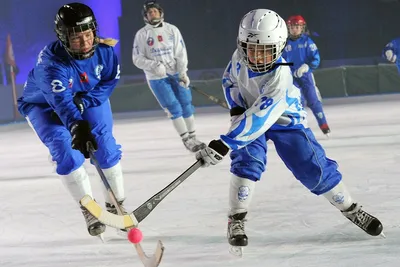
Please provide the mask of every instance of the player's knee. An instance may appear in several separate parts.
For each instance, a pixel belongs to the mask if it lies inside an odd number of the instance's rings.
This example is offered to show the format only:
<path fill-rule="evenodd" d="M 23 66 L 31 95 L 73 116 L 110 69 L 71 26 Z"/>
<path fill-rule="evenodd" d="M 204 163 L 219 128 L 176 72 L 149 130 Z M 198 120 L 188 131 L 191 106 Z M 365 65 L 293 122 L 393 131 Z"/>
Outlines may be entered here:
<path fill-rule="evenodd" d="M 175 103 L 173 103 L 166 105 L 165 110 L 167 113 L 169 118 L 174 119 L 178 118 L 183 116 L 183 110 L 181 105 L 177 102 Z"/>
<path fill-rule="evenodd" d="M 184 118 L 187 118 L 193 115 L 195 110 L 194 106 L 190 103 L 189 104 L 183 105 L 182 106 L 182 114 Z"/>
<path fill-rule="evenodd" d="M 122 154 L 121 149 L 121 145 L 117 144 L 115 138 L 110 134 L 106 133 L 97 138 L 98 148 L 98 149 L 95 153 L 96 159 L 98 160 L 99 164 L 102 169 L 106 169 L 111 167 L 115 165 L 120 161 Z"/>
<path fill-rule="evenodd" d="M 265 170 L 265 160 L 263 159 L 258 159 L 255 157 L 251 157 L 243 153 L 235 155 L 234 151 L 231 154 L 231 167 L 230 172 L 240 177 L 243 177 L 251 180 L 256 181 L 260 180 L 262 174 Z"/>
<path fill-rule="evenodd" d="M 315 166 L 314 170 L 308 170 L 305 174 L 304 179 L 299 179 L 301 183 L 309 189 L 313 193 L 317 195 L 323 194 L 327 192 L 333 188 L 342 180 L 342 174 L 338 171 L 336 162 L 327 158 L 325 163 Z"/>
<path fill-rule="evenodd" d="M 82 166 L 85 160 L 83 155 L 79 152 L 79 151 L 70 149 L 72 150 L 63 151 L 65 152 L 56 153 L 52 156 L 57 165 L 56 170 L 57 174 L 62 175 L 67 175 L 81 166 Z"/>

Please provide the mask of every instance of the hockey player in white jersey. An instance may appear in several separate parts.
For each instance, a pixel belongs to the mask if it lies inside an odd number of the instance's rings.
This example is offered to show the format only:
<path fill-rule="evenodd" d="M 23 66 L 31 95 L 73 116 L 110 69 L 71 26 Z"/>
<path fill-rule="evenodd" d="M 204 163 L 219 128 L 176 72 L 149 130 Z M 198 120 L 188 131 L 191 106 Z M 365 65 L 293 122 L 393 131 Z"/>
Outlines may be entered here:
<path fill-rule="evenodd" d="M 231 150 L 231 173 L 227 235 L 230 246 L 244 247 L 249 243 L 244 228 L 245 219 L 253 196 L 256 183 L 260 178 L 266 167 L 267 140 L 273 141 L 278 154 L 288 168 L 298 180 L 314 194 L 323 196 L 347 218 L 367 233 L 374 236 L 378 235 L 382 232 L 383 226 L 379 220 L 363 210 L 360 204 L 354 201 L 344 184 L 336 162 L 326 157 L 324 149 L 320 145 L 307 125 L 306 114 L 301 103 L 300 90 L 294 86 L 290 69 L 281 56 L 287 40 L 287 29 L 285 21 L 275 12 L 267 9 L 257 9 L 246 14 L 241 20 L 237 42 L 237 49 L 227 67 L 223 77 L 223 88 L 227 102 L 230 108 L 231 126 L 227 134 L 221 135 L 219 140 L 214 140 L 204 149 L 196 153 L 196 158 L 204 161 L 204 166 L 214 165 L 222 161 L 224 156 Z"/>
<path fill-rule="evenodd" d="M 144 71 L 150 88 L 160 105 L 166 112 L 173 123 L 174 127 L 182 139 L 183 143 L 188 150 L 195 152 L 207 146 L 196 138 L 196 130 L 194 116 L 194 107 L 192 104 L 192 95 L 189 87 L 190 81 L 187 72 L 188 59 L 185 44 L 179 29 L 175 26 L 164 21 L 164 12 L 160 5 L 154 1 L 146 2 L 142 13 L 146 25 L 136 33 L 133 46 L 133 51 L 132 56 L 134 65 Z"/>

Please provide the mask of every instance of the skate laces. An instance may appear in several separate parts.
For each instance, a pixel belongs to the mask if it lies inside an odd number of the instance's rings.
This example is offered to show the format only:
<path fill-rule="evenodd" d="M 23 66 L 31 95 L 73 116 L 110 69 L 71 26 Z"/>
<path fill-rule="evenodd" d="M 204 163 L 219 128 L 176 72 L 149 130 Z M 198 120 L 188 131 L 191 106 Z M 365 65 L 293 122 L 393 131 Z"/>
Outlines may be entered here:
<path fill-rule="evenodd" d="M 98 220 L 98 219 L 91 214 L 86 208 L 81 207 L 82 212 L 84 216 L 86 222 L 88 226 L 90 226 L 99 221 Z"/>
<path fill-rule="evenodd" d="M 114 214 L 118 214 L 117 208 L 113 205 L 114 204 L 108 203 L 106 201 L 106 208 L 108 212 L 109 210 L 109 212 Z M 123 202 L 124 200 L 120 201 L 118 201 L 119 206 L 120 206 L 123 215 L 127 214 L 125 207 L 124 208 Z"/>
<path fill-rule="evenodd" d="M 372 216 L 370 215 L 366 212 L 362 210 L 362 206 L 358 204 L 352 204 L 355 205 L 354 208 L 348 211 L 343 211 L 344 216 L 345 216 L 351 220 L 351 221 L 359 226 L 364 229 L 365 228 L 366 228 L 372 219 Z"/>
<path fill-rule="evenodd" d="M 245 235 L 245 226 L 244 224 L 246 220 L 237 220 L 231 219 L 229 223 L 229 227 L 231 234 L 235 236 L 238 235 Z"/>

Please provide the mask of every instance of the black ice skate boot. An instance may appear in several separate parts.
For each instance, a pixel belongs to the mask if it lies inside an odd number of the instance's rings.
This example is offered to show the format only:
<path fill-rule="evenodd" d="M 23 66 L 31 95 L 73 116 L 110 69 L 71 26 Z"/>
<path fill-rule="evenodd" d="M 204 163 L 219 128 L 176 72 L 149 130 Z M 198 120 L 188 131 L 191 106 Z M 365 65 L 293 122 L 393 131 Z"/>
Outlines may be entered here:
<path fill-rule="evenodd" d="M 362 206 L 357 203 L 353 203 L 350 208 L 344 211 L 342 211 L 342 214 L 356 225 L 367 233 L 373 236 L 377 236 L 381 234 L 383 229 L 382 223 L 375 217 L 366 212 L 362 210 Z"/>
<path fill-rule="evenodd" d="M 98 236 L 103 240 L 102 236 L 101 235 L 105 232 L 106 228 L 106 226 L 102 223 L 95 217 L 85 208 L 82 206 L 81 205 L 81 210 L 86 222 L 88 231 L 91 236 Z"/>
<path fill-rule="evenodd" d="M 228 241 L 231 247 L 230 250 L 231 253 L 237 256 L 242 256 L 243 251 L 243 247 L 248 245 L 248 240 L 247 236 L 245 232 L 245 225 L 244 225 L 247 212 L 242 212 L 244 213 L 239 213 L 232 215 L 230 215 L 228 220 L 227 235 Z"/>
<path fill-rule="evenodd" d="M 105 203 L 106 209 L 107 211 L 114 214 L 118 215 L 118 213 L 117 208 L 112 204 L 107 202 Z M 118 203 L 121 209 L 123 215 L 124 215 L 128 214 L 125 209 L 123 203 L 125 199 L 118 201 Z M 126 233 L 128 231 L 125 229 L 118 229 L 121 231 Z"/>

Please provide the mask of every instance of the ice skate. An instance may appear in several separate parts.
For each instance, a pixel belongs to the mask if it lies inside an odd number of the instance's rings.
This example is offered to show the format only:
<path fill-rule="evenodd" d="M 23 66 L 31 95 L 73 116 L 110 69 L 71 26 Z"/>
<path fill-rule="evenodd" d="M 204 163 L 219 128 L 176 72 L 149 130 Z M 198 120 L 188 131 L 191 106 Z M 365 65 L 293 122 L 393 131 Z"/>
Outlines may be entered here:
<path fill-rule="evenodd" d="M 185 146 L 188 150 L 192 152 L 196 152 L 206 147 L 206 145 L 198 140 L 197 140 L 195 136 L 188 136 L 190 137 L 183 138 L 182 141 Z"/>
<path fill-rule="evenodd" d="M 246 214 L 247 216 L 247 211 L 243 213 L 239 213 L 229 216 L 228 223 L 227 231 L 227 235 L 228 241 L 230 245 L 230 250 L 229 248 L 230 253 L 236 256 L 242 257 L 243 253 L 243 247 L 247 246 L 248 244 L 248 240 L 247 236 L 245 232 L 245 225 L 244 227 L 245 219 Z"/>
<path fill-rule="evenodd" d="M 362 210 L 362 206 L 357 203 L 353 203 L 350 208 L 344 211 L 342 211 L 342 214 L 356 225 L 367 233 L 373 236 L 375 236 L 382 235 L 384 238 L 384 234 L 382 233 L 383 227 L 382 223 L 375 217 L 366 212 Z"/>
<path fill-rule="evenodd" d="M 328 125 L 329 124 L 323 124 L 319 126 L 320 128 L 324 135 L 325 134 L 329 139 L 329 136 L 331 131 Z"/>
<path fill-rule="evenodd" d="M 117 215 L 118 213 L 117 208 L 112 204 L 107 202 L 105 203 L 106 209 L 109 212 Z M 121 209 L 123 215 L 128 214 L 125 209 L 123 204 L 124 200 L 120 200 L 122 201 L 118 201 L 118 203 Z M 117 229 L 117 233 L 122 236 L 125 237 L 126 237 L 127 233 L 127 230 L 125 229 Z"/>
<path fill-rule="evenodd" d="M 105 232 L 106 228 L 107 227 L 96 218 L 86 209 L 82 206 L 81 205 L 81 210 L 84 217 L 87 225 L 87 229 L 90 235 L 98 237 L 104 242 L 104 239 L 102 234 Z"/>
<path fill-rule="evenodd" d="M 202 142 L 197 139 L 196 135 L 192 134 L 190 134 L 189 137 L 191 139 L 195 146 L 196 151 L 192 151 L 195 152 L 196 152 L 202 149 L 206 148 L 206 144 Z"/>

